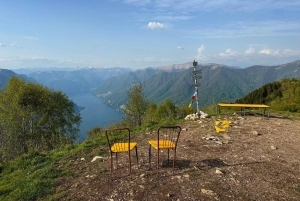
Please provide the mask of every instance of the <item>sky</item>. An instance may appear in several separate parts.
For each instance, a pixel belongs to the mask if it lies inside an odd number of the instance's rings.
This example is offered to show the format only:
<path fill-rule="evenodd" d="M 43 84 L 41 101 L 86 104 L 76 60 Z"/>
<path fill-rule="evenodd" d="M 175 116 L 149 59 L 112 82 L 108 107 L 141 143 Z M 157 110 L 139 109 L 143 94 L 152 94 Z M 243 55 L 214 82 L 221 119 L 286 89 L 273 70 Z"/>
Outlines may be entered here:
<path fill-rule="evenodd" d="M 65 67 L 69 68 L 84 67 L 125 67 L 136 69 L 186 63 L 195 60 L 199 63 L 214 63 L 245 68 L 254 65 L 279 65 L 300 59 L 300 0 L 294 0 L 8 0 L 0 0 L 0 68 L 5 69 L 32 68 L 50 68 Z"/>

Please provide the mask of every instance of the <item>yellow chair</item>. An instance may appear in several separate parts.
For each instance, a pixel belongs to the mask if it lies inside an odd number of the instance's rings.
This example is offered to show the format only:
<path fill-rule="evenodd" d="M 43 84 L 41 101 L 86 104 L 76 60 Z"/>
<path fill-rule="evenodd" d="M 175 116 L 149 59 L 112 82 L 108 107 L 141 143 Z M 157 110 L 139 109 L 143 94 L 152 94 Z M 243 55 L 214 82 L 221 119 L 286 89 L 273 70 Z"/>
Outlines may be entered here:
<path fill-rule="evenodd" d="M 160 150 L 165 149 L 167 149 L 168 151 L 168 164 L 169 162 L 169 151 L 171 148 L 173 151 L 173 172 L 175 167 L 176 153 L 177 145 L 179 138 L 181 130 L 181 127 L 179 126 L 163 126 L 159 128 L 158 127 L 157 135 L 157 139 L 155 140 L 150 140 L 149 143 L 149 163 L 151 168 L 151 147 L 157 150 L 157 171 L 159 168 L 159 158 Z"/>
<path fill-rule="evenodd" d="M 130 128 L 117 128 L 115 129 L 109 129 L 105 130 L 105 132 L 107 140 L 110 153 L 110 165 L 111 169 L 110 172 L 112 175 L 113 165 L 113 153 L 115 153 L 116 155 L 116 168 L 118 168 L 118 159 L 117 155 L 119 153 L 126 152 L 128 153 L 129 161 L 129 170 L 131 174 L 131 154 L 130 154 L 133 149 L 135 149 L 136 153 L 137 164 L 138 166 L 138 160 L 137 143 L 135 142 L 131 142 L 130 132 Z"/>

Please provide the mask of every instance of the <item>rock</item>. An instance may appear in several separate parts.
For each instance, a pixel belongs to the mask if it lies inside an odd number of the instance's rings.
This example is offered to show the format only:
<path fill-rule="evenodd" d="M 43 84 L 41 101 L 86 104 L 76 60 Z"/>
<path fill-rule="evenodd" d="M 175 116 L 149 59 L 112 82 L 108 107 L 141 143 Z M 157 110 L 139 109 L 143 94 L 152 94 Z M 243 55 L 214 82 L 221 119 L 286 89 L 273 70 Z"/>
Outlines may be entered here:
<path fill-rule="evenodd" d="M 168 192 L 167 197 L 173 197 L 173 195 L 169 193 Z"/>
<path fill-rule="evenodd" d="M 87 175 L 86 178 L 91 178 L 96 177 L 96 175 Z"/>
<path fill-rule="evenodd" d="M 85 158 L 81 158 L 81 161 L 85 161 Z"/>
<path fill-rule="evenodd" d="M 98 159 L 103 159 L 103 157 L 99 156 L 95 156 L 92 160 L 91 162 L 93 162 L 97 160 Z"/>
<path fill-rule="evenodd" d="M 214 142 L 220 145 L 224 144 L 223 143 L 222 141 L 216 141 Z"/>
<path fill-rule="evenodd" d="M 208 136 L 202 139 L 209 140 L 218 141 L 220 140 L 216 137 L 212 136 Z"/>
<path fill-rule="evenodd" d="M 197 118 L 195 114 L 190 114 L 186 116 L 185 119 L 186 120 L 195 120 L 193 119 Z"/>
<path fill-rule="evenodd" d="M 252 134 L 256 136 L 261 135 L 256 131 L 251 131 L 251 135 Z"/>
<path fill-rule="evenodd" d="M 275 146 L 273 145 L 272 144 L 271 149 L 274 150 L 279 149 Z"/>
<path fill-rule="evenodd" d="M 215 194 L 212 190 L 201 189 L 201 193 L 211 196 L 216 196 L 216 192 Z"/>
<path fill-rule="evenodd" d="M 181 178 L 181 176 L 177 175 L 176 178 L 180 180 Z"/>
<path fill-rule="evenodd" d="M 216 168 L 216 174 L 224 174 L 223 171 L 218 168 Z"/>

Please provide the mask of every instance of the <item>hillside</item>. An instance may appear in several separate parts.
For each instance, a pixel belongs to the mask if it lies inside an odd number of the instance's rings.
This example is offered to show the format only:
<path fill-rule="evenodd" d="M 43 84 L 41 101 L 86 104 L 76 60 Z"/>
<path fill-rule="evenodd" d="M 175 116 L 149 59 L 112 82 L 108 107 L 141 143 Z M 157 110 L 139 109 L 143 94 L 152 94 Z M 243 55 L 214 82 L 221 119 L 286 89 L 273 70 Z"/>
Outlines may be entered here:
<path fill-rule="evenodd" d="M 69 166 L 74 171 L 74 175 L 81 175 L 76 180 L 64 178 L 69 182 L 67 186 L 63 184 L 56 188 L 58 193 L 69 185 L 68 194 L 61 199 L 69 199 L 132 200 L 247 200 L 299 200 L 300 196 L 299 165 L 298 155 L 295 149 L 300 142 L 299 136 L 296 131 L 300 124 L 290 120 L 277 118 L 268 120 L 255 116 L 242 118 L 232 117 L 235 123 L 227 134 L 217 134 L 213 129 L 214 119 L 209 119 L 191 122 L 186 122 L 180 125 L 188 131 L 182 131 L 177 154 L 178 161 L 173 175 L 172 168 L 167 163 L 166 151 L 161 156 L 162 165 L 158 175 L 155 168 L 155 158 L 152 164 L 152 168 L 149 168 L 148 159 L 148 140 L 155 138 L 155 133 L 138 137 L 140 166 L 138 170 L 134 160 L 132 161 L 133 167 L 133 173 L 129 177 L 127 167 L 127 156 L 121 156 L 119 170 L 114 170 L 113 176 L 109 177 L 109 159 L 105 157 L 96 163 L 91 163 L 92 157 L 86 158 L 84 153 L 74 157 L 73 167 Z M 207 136 L 214 137 L 223 144 L 217 144 L 216 141 L 202 139 Z M 80 163 L 80 158 L 84 158 L 87 160 Z M 297 125 L 290 131 L 291 125 Z M 288 131 L 289 135 L 285 135 Z"/>
<path fill-rule="evenodd" d="M 291 63 L 275 66 L 254 66 L 243 69 L 237 68 L 233 68 L 222 65 L 211 64 L 201 65 L 198 68 L 202 70 L 202 79 L 200 80 L 201 86 L 199 89 L 199 96 L 200 106 L 204 107 L 221 101 L 232 102 L 244 96 L 254 90 L 268 83 L 285 78 L 300 78 L 300 61 L 296 61 Z M 95 90 L 94 94 L 101 98 L 105 104 L 112 106 L 110 107 L 118 108 L 127 101 L 126 90 L 133 81 L 141 81 L 144 85 L 146 98 L 157 103 L 163 102 L 166 98 L 170 98 L 175 103 L 180 106 L 186 105 L 190 102 L 190 98 L 194 91 L 195 90 L 189 87 L 193 81 L 191 77 L 193 68 L 187 69 L 181 69 L 181 71 L 171 71 L 155 70 L 152 68 L 140 70 L 114 78 L 109 79 Z M 164 69 L 170 69 L 165 67 Z"/>
<path fill-rule="evenodd" d="M 265 104 L 270 105 L 273 110 L 281 111 L 298 112 L 300 111 L 300 79 L 294 79 L 296 78 L 288 79 L 285 78 L 280 81 L 276 81 L 265 85 L 259 88 L 248 94 L 244 97 L 236 101 L 236 103 L 240 103 L 261 104 Z"/>
<path fill-rule="evenodd" d="M 167 152 L 161 152 L 160 159 L 160 169 L 158 175 L 155 166 L 155 154 L 153 157 L 151 169 L 148 162 L 148 140 L 155 138 L 155 131 L 140 132 L 134 136 L 138 144 L 139 168 L 137 169 L 134 152 L 132 156 L 132 174 L 128 175 L 128 158 L 126 154 L 120 154 L 118 158 L 119 163 L 118 168 L 113 170 L 113 177 L 109 172 L 110 168 L 108 150 L 105 141 L 97 140 L 85 142 L 80 145 L 66 147 L 54 152 L 44 153 L 33 153 L 0 168 L 0 200 L 6 200 L 10 197 L 14 200 L 126 200 L 182 200 L 186 201 L 201 200 L 300 200 L 300 162 L 298 158 L 298 149 L 300 142 L 300 137 L 298 133 L 300 126 L 299 120 L 272 115 L 269 120 L 258 115 L 252 116 L 226 115 L 193 121 L 187 121 L 179 123 L 183 130 L 180 137 L 177 152 L 177 161 L 173 175 L 171 166 L 167 162 Z M 213 126 L 217 119 L 229 119 L 234 122 L 227 133 L 216 133 Z M 92 159 L 98 155 L 98 159 L 92 163 Z"/>

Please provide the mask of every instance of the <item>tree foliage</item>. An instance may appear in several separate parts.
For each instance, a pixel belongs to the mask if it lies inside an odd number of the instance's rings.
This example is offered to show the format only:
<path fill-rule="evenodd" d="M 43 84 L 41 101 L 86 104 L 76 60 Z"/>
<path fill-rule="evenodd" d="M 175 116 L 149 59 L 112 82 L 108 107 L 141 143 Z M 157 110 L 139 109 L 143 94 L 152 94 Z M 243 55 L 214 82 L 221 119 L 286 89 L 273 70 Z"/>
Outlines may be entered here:
<path fill-rule="evenodd" d="M 236 103 L 262 104 L 270 105 L 273 110 L 283 111 L 296 112 L 300 112 L 300 80 L 295 78 L 290 79 L 282 79 L 279 83 L 278 81 L 271 83 L 267 84 L 260 88 L 255 90 L 244 97 L 236 101 Z"/>
<path fill-rule="evenodd" d="M 99 137 L 104 136 L 105 131 L 106 130 L 101 127 L 97 127 L 99 126 L 95 127 L 91 130 L 87 132 L 87 139 L 89 140 L 93 140 Z"/>
<path fill-rule="evenodd" d="M 255 90 L 244 97 L 240 99 L 236 100 L 236 103 L 256 104 L 266 104 L 278 97 L 282 96 L 282 91 L 280 90 L 281 86 L 281 82 L 276 81 L 272 83 L 269 83 Z"/>
<path fill-rule="evenodd" d="M 148 102 L 145 97 L 143 88 L 142 84 L 138 82 L 134 82 L 129 90 L 127 90 L 128 101 L 126 103 L 123 109 L 123 112 L 125 116 L 124 120 L 126 124 L 130 127 L 132 127 L 141 126 L 143 121 L 144 116 L 148 105 Z"/>
<path fill-rule="evenodd" d="M 0 160 L 10 159 L 20 154 L 35 150 L 40 151 L 53 149 L 57 147 L 68 143 L 72 143 L 76 140 L 81 120 L 80 114 L 75 112 L 75 105 L 65 94 L 60 91 L 56 91 L 46 88 L 39 84 L 28 82 L 20 78 L 12 77 L 9 82 L 0 93 L 0 148 L 2 154 Z"/>

